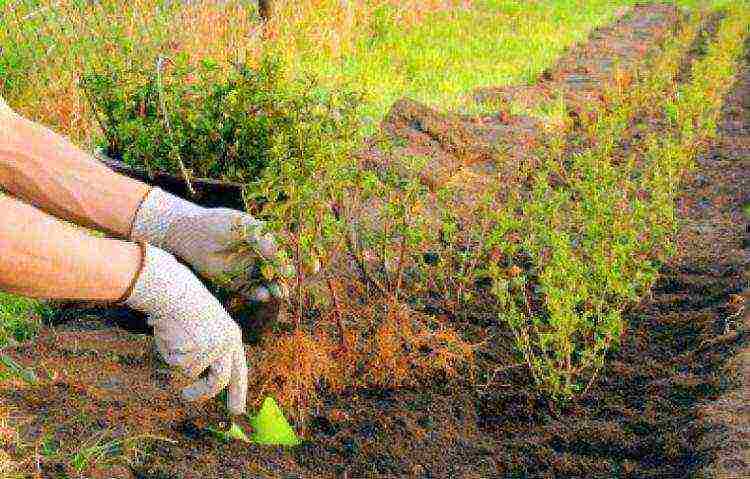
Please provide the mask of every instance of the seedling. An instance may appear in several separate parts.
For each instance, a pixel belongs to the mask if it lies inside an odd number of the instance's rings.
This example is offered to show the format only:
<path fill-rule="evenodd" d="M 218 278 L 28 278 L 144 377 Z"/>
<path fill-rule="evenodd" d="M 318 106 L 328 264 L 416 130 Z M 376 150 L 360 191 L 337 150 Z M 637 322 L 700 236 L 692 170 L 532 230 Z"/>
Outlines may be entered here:
<path fill-rule="evenodd" d="M 236 440 L 241 441 L 247 443 L 251 443 L 251 441 L 245 433 L 242 427 L 236 422 L 232 422 L 230 427 L 225 431 L 220 430 L 215 428 L 209 427 L 207 429 L 218 438 L 225 442 L 229 442 L 232 440 Z"/>

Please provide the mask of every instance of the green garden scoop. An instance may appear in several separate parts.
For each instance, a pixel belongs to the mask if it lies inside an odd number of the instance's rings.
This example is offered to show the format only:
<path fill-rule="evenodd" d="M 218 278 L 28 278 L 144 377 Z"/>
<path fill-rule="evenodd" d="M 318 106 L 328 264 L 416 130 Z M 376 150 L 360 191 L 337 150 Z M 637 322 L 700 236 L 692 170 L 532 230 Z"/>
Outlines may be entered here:
<path fill-rule="evenodd" d="M 273 398 L 267 397 L 264 401 L 260 410 L 257 415 L 249 420 L 253 430 L 250 441 L 258 444 L 269 445 L 297 446 L 301 442 L 294 431 L 290 426 L 279 406 Z"/>
<path fill-rule="evenodd" d="M 228 431 L 219 433 L 223 437 L 261 445 L 290 446 L 298 446 L 301 442 L 296 434 L 289 424 L 275 400 L 268 396 L 264 401 L 260 410 L 257 415 L 249 417 L 249 423 L 252 429 L 252 433 L 249 438 L 238 422 L 233 421 Z"/>

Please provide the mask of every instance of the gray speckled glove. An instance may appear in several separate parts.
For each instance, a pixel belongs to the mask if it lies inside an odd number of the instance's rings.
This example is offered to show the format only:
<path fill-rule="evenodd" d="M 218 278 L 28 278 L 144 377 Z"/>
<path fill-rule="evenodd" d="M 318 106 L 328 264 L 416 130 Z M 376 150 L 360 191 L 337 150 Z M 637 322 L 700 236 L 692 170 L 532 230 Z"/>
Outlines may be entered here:
<path fill-rule="evenodd" d="M 263 223 L 246 213 L 224 208 L 204 208 L 165 192 L 158 188 L 153 188 L 144 199 L 135 217 L 130 239 L 146 242 L 166 250 L 180 257 L 201 274 L 212 279 L 235 275 L 229 285 L 231 289 L 241 291 L 245 285 L 250 283 L 248 275 L 260 255 L 270 261 L 277 253 L 277 248 L 272 236 L 263 232 Z M 250 291 L 243 291 L 247 298 L 258 301 L 269 301 L 272 295 L 282 299 L 286 290 L 276 284 L 258 287 Z"/>
<path fill-rule="evenodd" d="M 141 271 L 124 303 L 130 307 L 147 314 L 149 324 L 153 326 L 156 347 L 166 362 L 181 369 L 191 378 L 196 378 L 207 369 L 209 374 L 183 390 L 183 398 L 189 401 L 205 400 L 216 395 L 228 385 L 228 409 L 233 414 L 243 414 L 246 410 L 247 382 L 247 365 L 240 329 L 219 303 L 188 268 L 178 262 L 172 255 L 152 246 L 145 246 L 143 263 Z"/>

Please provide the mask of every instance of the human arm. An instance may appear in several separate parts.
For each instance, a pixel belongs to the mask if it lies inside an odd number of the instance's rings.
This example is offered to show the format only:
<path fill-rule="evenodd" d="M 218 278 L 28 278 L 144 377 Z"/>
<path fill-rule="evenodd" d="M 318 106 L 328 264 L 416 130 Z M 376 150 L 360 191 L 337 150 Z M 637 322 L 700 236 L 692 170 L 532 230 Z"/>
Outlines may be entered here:
<path fill-rule="evenodd" d="M 115 173 L 93 157 L 53 131 L 18 115 L 5 105 L 0 98 L 0 187 L 12 195 L 34 205 L 52 215 L 80 225 L 108 232 L 120 238 L 128 237 L 138 206 L 150 189 L 147 185 Z"/>
<path fill-rule="evenodd" d="M 276 254 L 276 246 L 271 236 L 261 232 L 263 223 L 245 213 L 224 208 L 207 209 L 116 173 L 60 135 L 15 113 L 0 99 L 0 188 L 59 218 L 84 226 L 108 232 L 118 237 L 148 242 L 178 256 L 204 276 L 214 279 L 239 269 L 246 273 L 260 256 L 271 260 Z M 232 290 L 240 290 L 248 299 L 267 302 L 272 294 L 280 298 L 285 292 L 277 285 L 245 289 L 248 279 L 240 276 L 238 281 L 228 284 Z"/>
<path fill-rule="evenodd" d="M 4 213 L 0 225 L 0 290 L 31 297 L 121 302 L 148 315 L 149 324 L 153 326 L 156 346 L 166 362 L 179 368 L 197 382 L 182 391 L 186 400 L 203 400 L 214 396 L 229 385 L 228 408 L 234 414 L 245 413 L 247 388 L 247 366 L 239 328 L 228 315 L 221 305 L 189 270 L 169 254 L 154 247 L 89 235 L 81 229 L 65 224 L 27 204 L 0 194 L 0 210 Z M 203 379 L 197 379 L 205 369 L 209 374 Z"/>

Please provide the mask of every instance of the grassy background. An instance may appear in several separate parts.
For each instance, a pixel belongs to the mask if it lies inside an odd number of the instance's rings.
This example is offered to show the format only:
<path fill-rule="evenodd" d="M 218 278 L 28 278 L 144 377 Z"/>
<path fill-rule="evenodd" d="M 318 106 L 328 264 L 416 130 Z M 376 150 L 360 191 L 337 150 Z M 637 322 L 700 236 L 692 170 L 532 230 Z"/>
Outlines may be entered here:
<path fill-rule="evenodd" d="M 375 122 L 381 118 L 395 100 L 405 96 L 436 106 L 452 109 L 471 108 L 470 94 L 473 89 L 483 86 L 513 84 L 532 80 L 570 45 L 583 39 L 591 29 L 610 20 L 620 8 L 633 2 L 604 0 L 575 1 L 565 0 L 522 2 L 507 0 L 474 1 L 471 7 L 433 13 L 429 18 L 408 30 L 399 28 L 386 15 L 382 34 L 359 37 L 352 52 L 339 58 L 322 55 L 311 44 L 297 59 L 297 70 L 318 72 L 332 81 L 350 83 L 365 90 L 371 101 L 367 113 Z"/>
<path fill-rule="evenodd" d="M 27 116 L 52 127 L 86 148 L 100 132 L 76 81 L 83 69 L 114 64 L 136 65 L 151 62 L 159 54 L 187 54 L 194 62 L 204 58 L 252 62 L 266 49 L 272 49 L 285 59 L 290 75 L 313 72 L 332 84 L 352 86 L 368 94 L 364 112 L 366 123 L 373 129 L 397 97 L 407 96 L 435 106 L 466 112 L 477 110 L 469 95 L 476 87 L 530 82 L 569 46 L 584 39 L 590 30 L 609 21 L 633 0 L 550 0 L 528 1 L 504 0 L 409 0 L 397 2 L 386 0 L 302 0 L 282 3 L 264 38 L 255 11 L 255 1 L 201 2 L 188 6 L 158 0 L 100 1 L 0 0 L 0 92 L 10 104 Z M 40 304 L 0 293 L 0 348 L 11 337 L 21 341 L 34 333 Z M 682 0 L 681 5 L 729 3 Z"/>
<path fill-rule="evenodd" d="M 75 83 L 81 70 L 111 64 L 152 63 L 157 54 L 187 54 L 196 61 L 202 58 L 254 62 L 264 49 L 272 49 L 285 59 L 291 74 L 316 73 L 332 84 L 346 84 L 364 91 L 369 99 L 363 114 L 375 125 L 397 98 L 405 95 L 432 105 L 455 109 L 471 109 L 470 92 L 478 86 L 514 84 L 532 79 L 567 47 L 584 38 L 591 29 L 609 21 L 622 7 L 632 4 L 633 0 L 553 0 L 531 1 L 497 0 L 434 0 L 410 1 L 364 0 L 345 2 L 337 0 L 304 0 L 282 3 L 265 39 L 261 33 L 253 1 L 199 2 L 197 6 L 182 7 L 155 0 L 136 0 L 125 4 L 108 0 L 96 2 L 69 1 L 45 10 L 46 1 L 9 2 L 4 8 L 5 23 L 0 27 L 0 43 L 5 51 L 0 66 L 1 90 L 11 105 L 31 117 L 53 127 L 85 145 L 97 128 Z"/>

